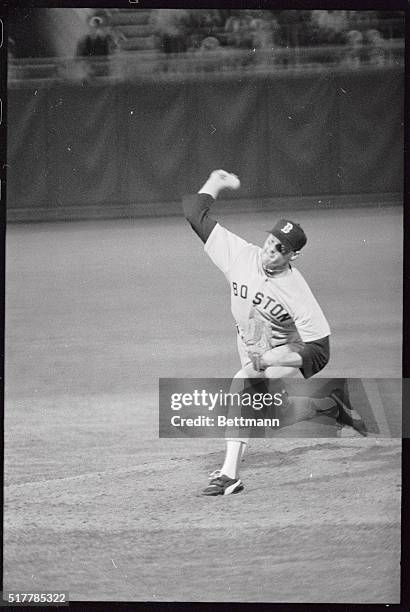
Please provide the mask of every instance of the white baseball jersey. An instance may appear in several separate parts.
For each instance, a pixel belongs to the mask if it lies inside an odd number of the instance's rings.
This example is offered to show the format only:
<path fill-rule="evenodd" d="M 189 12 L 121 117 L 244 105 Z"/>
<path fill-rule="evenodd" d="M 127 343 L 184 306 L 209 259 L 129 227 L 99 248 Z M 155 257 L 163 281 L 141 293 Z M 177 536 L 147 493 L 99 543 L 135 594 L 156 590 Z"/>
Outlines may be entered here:
<path fill-rule="evenodd" d="M 204 246 L 205 251 L 226 277 L 231 287 L 231 311 L 242 337 L 247 325 L 251 309 L 255 308 L 272 326 L 272 346 L 314 341 L 330 335 L 329 325 L 318 303 L 301 273 L 293 265 L 277 276 L 271 277 L 266 274 L 261 265 L 261 248 L 247 242 L 217 223 Z"/>

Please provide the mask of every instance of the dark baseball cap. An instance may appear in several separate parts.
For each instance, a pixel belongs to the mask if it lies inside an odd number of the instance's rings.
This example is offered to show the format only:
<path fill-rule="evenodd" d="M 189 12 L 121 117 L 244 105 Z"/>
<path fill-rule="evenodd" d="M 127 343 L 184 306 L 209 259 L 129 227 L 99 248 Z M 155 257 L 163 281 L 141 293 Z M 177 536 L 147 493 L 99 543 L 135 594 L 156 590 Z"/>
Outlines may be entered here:
<path fill-rule="evenodd" d="M 306 235 L 302 228 L 299 224 L 287 219 L 280 219 L 269 232 L 275 236 L 285 247 L 291 251 L 300 251 L 305 245 L 307 241 Z"/>

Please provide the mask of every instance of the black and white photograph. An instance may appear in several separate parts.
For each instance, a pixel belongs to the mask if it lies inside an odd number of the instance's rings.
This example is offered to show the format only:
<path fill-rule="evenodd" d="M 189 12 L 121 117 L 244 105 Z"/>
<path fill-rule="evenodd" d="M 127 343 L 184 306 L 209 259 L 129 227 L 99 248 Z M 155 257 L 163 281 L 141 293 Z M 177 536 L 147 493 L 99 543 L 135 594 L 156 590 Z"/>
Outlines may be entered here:
<path fill-rule="evenodd" d="M 160 6 L 137 0 L 81 7 L 48 3 L 10 3 L 2 18 L 2 129 L 7 136 L 1 178 L 5 223 L 3 567 L 2 605 L 61 605 L 96 602 L 395 605 L 402 603 L 402 441 L 408 434 L 401 417 L 407 379 L 403 368 L 405 92 L 405 2 L 367 9 L 281 6 L 274 2 L 185 3 Z"/>

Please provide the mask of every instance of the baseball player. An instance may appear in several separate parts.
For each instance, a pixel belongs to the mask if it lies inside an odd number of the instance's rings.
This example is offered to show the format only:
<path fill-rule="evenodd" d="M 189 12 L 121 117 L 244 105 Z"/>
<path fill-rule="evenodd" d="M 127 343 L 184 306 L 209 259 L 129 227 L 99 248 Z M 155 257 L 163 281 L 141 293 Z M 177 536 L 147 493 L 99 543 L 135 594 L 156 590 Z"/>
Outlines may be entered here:
<path fill-rule="evenodd" d="M 247 242 L 222 226 L 208 215 L 210 207 L 222 189 L 237 190 L 240 186 L 239 178 L 234 174 L 221 170 L 214 170 L 197 194 L 184 197 L 183 204 L 185 217 L 203 242 L 205 252 L 224 274 L 230 285 L 232 314 L 236 323 L 238 350 L 242 368 L 234 376 L 233 388 L 244 390 L 244 379 L 301 377 L 310 378 L 324 368 L 329 359 L 329 343 L 330 329 L 324 314 L 305 280 L 293 264 L 308 240 L 300 224 L 288 219 L 280 219 L 269 232 L 262 248 Z M 209 495 L 225 495 L 238 492 L 244 488 L 238 474 L 241 457 L 249 437 L 227 437 L 225 461 L 221 469 L 213 473 L 209 485 L 202 493 Z M 330 410 L 337 407 L 345 422 L 360 430 L 363 423 L 342 392 L 338 392 L 325 399 L 323 409 Z"/>

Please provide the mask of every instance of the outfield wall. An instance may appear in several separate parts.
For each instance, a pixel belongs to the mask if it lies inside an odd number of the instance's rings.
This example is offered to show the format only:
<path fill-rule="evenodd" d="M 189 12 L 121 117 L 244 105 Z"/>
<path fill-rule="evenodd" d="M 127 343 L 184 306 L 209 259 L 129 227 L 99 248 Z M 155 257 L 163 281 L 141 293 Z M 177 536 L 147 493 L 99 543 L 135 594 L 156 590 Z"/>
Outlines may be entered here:
<path fill-rule="evenodd" d="M 328 195 L 329 202 L 351 203 L 353 196 L 364 203 L 374 201 L 373 193 L 381 200 L 400 199 L 403 180 L 403 113 L 404 79 L 403 70 L 374 68 L 352 72 L 341 71 L 298 74 L 284 73 L 267 77 L 252 75 L 213 77 L 184 80 L 182 76 L 171 79 L 145 80 L 132 83 L 54 83 L 44 86 L 25 84 L 8 91 L 8 152 L 7 195 L 9 220 L 21 220 L 176 213 L 181 194 L 197 189 L 210 170 L 220 167 L 236 172 L 242 179 L 242 192 L 232 195 L 239 207 L 265 208 L 273 197 L 289 205 L 311 206 L 318 198 Z"/>

